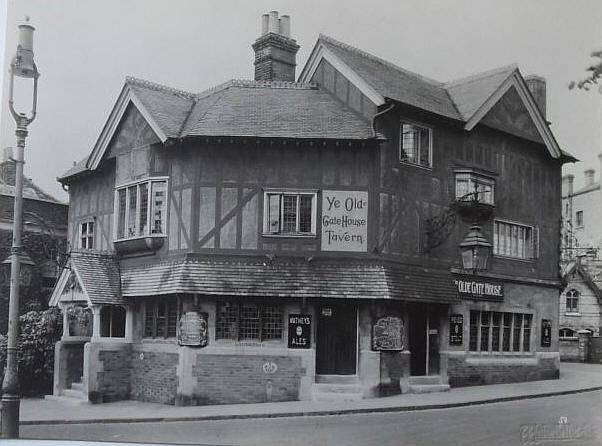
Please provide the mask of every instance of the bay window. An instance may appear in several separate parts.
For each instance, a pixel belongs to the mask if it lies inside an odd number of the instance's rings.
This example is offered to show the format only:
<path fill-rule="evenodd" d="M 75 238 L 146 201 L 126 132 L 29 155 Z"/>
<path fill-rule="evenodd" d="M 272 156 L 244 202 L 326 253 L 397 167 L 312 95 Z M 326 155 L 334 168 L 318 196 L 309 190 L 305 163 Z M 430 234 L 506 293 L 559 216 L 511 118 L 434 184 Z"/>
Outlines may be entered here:
<path fill-rule="evenodd" d="M 494 180 L 487 177 L 470 172 L 466 172 L 458 171 L 455 175 L 456 200 L 469 201 L 476 201 L 482 203 L 493 205 L 494 203 Z"/>
<path fill-rule="evenodd" d="M 167 190 L 167 179 L 152 179 L 122 187 L 116 188 L 116 196 L 115 239 L 119 240 L 154 235 L 165 235 Z"/>

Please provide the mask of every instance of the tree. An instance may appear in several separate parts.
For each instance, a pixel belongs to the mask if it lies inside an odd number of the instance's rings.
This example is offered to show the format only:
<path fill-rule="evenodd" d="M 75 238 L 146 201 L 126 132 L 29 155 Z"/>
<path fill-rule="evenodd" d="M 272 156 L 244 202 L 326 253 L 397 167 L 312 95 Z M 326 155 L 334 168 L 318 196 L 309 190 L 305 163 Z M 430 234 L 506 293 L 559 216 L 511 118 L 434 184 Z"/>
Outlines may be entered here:
<path fill-rule="evenodd" d="M 591 86 L 598 84 L 602 77 L 602 49 L 591 52 L 591 57 L 597 58 L 596 62 L 585 70 L 591 73 L 584 79 L 580 81 L 571 81 L 569 84 L 569 89 L 572 89 L 576 87 L 580 89 L 589 90 Z M 602 94 L 602 85 L 598 89 Z"/>

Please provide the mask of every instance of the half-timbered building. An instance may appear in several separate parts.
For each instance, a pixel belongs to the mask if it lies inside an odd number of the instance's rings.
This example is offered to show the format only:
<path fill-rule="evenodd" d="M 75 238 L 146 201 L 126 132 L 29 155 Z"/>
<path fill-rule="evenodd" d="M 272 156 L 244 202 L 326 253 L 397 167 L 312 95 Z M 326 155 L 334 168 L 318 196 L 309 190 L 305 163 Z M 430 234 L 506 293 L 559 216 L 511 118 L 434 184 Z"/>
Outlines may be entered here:
<path fill-rule="evenodd" d="M 255 43 L 255 80 L 233 80 L 201 93 L 187 92 L 128 77 L 91 154 L 59 179 L 69 188 L 71 261 L 55 290 L 52 303 L 65 309 L 65 333 L 56 350 L 55 393 L 98 401 L 130 399 L 181 404 L 233 403 L 323 398 L 358 398 L 410 391 L 444 390 L 454 386 L 558 377 L 558 270 L 561 164 L 572 157 L 560 150 L 545 119 L 545 80 L 538 78 L 525 79 L 514 65 L 447 83 L 425 78 L 324 35 L 320 37 L 295 83 L 297 42 L 289 36 L 289 17 L 272 13 L 264 17 L 263 33 Z"/>

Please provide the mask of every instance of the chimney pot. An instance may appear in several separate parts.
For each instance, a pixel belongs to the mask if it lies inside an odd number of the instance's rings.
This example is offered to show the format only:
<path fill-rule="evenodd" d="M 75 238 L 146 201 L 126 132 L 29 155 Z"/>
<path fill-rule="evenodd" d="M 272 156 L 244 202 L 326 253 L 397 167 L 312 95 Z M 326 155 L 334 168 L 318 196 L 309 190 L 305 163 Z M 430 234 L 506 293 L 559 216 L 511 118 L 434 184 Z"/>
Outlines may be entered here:
<path fill-rule="evenodd" d="M 269 16 L 269 32 L 277 34 L 279 34 L 279 24 L 278 11 L 270 11 Z"/>
<path fill-rule="evenodd" d="M 545 78 L 537 75 L 529 75 L 524 78 L 527 85 L 534 99 L 544 118 L 546 117 L 546 82 Z"/>
<path fill-rule="evenodd" d="M 594 180 L 595 170 L 593 169 L 588 169 L 584 171 L 585 181 L 585 186 L 591 186 L 593 183 L 594 185 Z"/>
<path fill-rule="evenodd" d="M 279 22 L 280 28 L 280 34 L 288 38 L 290 38 L 290 16 L 288 15 L 282 15 Z"/>
<path fill-rule="evenodd" d="M 264 35 L 268 33 L 269 27 L 269 14 L 263 14 L 262 17 L 262 24 L 261 35 Z"/>

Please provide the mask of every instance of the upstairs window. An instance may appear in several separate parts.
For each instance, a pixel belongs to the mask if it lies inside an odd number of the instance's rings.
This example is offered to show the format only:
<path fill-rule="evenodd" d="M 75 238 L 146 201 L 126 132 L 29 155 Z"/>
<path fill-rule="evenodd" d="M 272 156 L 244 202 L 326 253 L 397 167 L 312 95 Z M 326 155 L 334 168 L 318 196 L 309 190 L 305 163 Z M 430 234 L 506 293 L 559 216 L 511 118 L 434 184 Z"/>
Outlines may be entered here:
<path fill-rule="evenodd" d="M 519 259 L 531 260 L 535 258 L 538 250 L 538 240 L 536 228 L 530 226 L 496 220 L 494 223 L 494 233 L 493 254 L 497 256 L 509 257 Z"/>
<path fill-rule="evenodd" d="M 475 200 L 481 203 L 492 205 L 494 204 L 494 180 L 485 176 L 470 172 L 464 172 L 460 171 L 456 172 L 455 191 L 456 200 L 471 201 Z"/>
<path fill-rule="evenodd" d="M 579 299 L 580 295 L 579 291 L 574 289 L 570 289 L 566 294 L 566 313 L 579 313 Z"/>
<path fill-rule="evenodd" d="M 576 226 L 578 227 L 582 227 L 584 224 L 584 212 L 582 211 L 577 211 L 576 214 Z"/>
<path fill-rule="evenodd" d="M 167 179 L 153 179 L 121 187 L 116 189 L 116 215 L 115 236 L 117 240 L 154 235 L 166 235 L 165 227 L 167 192 Z"/>
<path fill-rule="evenodd" d="M 400 161 L 425 167 L 432 167 L 432 129 L 407 122 L 402 122 L 400 130 L 400 148 L 399 157 Z"/>
<path fill-rule="evenodd" d="M 79 249 L 94 249 L 94 229 L 95 225 L 93 220 L 88 220 L 80 223 L 79 228 Z"/>
<path fill-rule="evenodd" d="M 316 193 L 281 191 L 266 191 L 264 198 L 264 234 L 298 236 L 311 235 L 315 235 L 316 231 Z"/>

